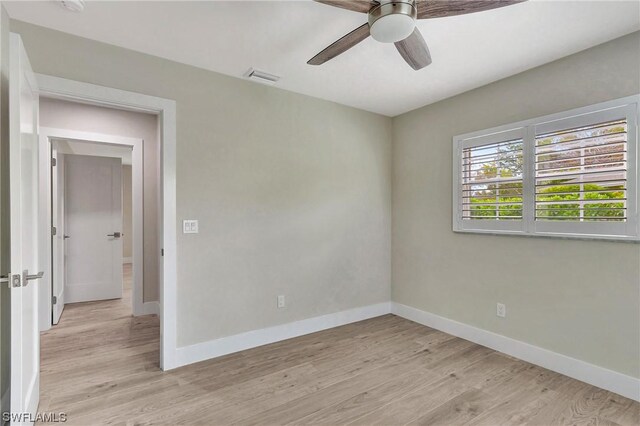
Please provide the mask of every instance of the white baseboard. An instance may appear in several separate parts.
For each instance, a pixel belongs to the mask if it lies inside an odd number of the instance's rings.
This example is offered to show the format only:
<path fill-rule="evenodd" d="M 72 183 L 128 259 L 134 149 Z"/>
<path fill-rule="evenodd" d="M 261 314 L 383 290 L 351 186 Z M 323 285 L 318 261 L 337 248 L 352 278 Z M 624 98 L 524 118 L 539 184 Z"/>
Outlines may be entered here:
<path fill-rule="evenodd" d="M 152 301 L 150 302 L 144 302 L 142 306 L 142 311 L 139 315 L 159 315 L 160 311 L 160 306 L 158 301 Z"/>
<path fill-rule="evenodd" d="M 188 346 L 177 348 L 174 367 L 178 367 L 240 351 L 280 341 L 312 333 L 390 313 L 390 302 L 362 307 L 293 322 L 276 326 L 251 331 Z"/>
<path fill-rule="evenodd" d="M 131 257 L 123 257 L 123 264 L 133 263 L 131 262 L 133 262 L 133 258 Z"/>
<path fill-rule="evenodd" d="M 418 323 L 470 341 L 542 367 L 638 401 L 640 401 L 640 379 L 629 376 L 517 340 L 401 304 L 393 302 L 388 302 L 344 311 L 243 333 L 188 346 L 177 348 L 174 368 L 248 349 L 379 316 L 391 313 Z M 159 312 L 159 302 L 145 302 L 144 307 L 145 314 Z"/>
<path fill-rule="evenodd" d="M 473 342 L 531 363 L 632 399 L 640 402 L 640 379 L 629 376 L 573 358 L 520 341 L 478 328 L 395 302 L 391 302 L 391 313 L 418 323 Z"/>

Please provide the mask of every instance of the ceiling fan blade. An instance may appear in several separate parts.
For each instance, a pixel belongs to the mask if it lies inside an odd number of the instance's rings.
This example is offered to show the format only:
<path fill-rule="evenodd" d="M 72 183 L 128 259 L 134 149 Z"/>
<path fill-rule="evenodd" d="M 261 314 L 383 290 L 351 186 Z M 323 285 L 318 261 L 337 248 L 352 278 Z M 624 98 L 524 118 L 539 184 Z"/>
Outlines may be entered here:
<path fill-rule="evenodd" d="M 507 6 L 527 1 L 525 0 L 416 0 L 417 12 L 417 19 L 424 19 L 435 18 L 459 15 L 483 11 Z"/>
<path fill-rule="evenodd" d="M 368 13 L 372 6 L 378 3 L 376 1 L 362 0 L 314 0 L 314 1 L 328 5 L 337 7 L 357 12 Z"/>
<path fill-rule="evenodd" d="M 336 41 L 320 52 L 308 61 L 307 63 L 311 65 L 320 65 L 339 55 L 362 41 L 370 36 L 369 24 L 365 23 Z"/>
<path fill-rule="evenodd" d="M 400 54 L 411 67 L 415 70 L 419 70 L 431 64 L 432 60 L 428 47 L 423 37 L 417 27 L 416 27 L 411 35 L 404 40 L 394 43 Z"/>

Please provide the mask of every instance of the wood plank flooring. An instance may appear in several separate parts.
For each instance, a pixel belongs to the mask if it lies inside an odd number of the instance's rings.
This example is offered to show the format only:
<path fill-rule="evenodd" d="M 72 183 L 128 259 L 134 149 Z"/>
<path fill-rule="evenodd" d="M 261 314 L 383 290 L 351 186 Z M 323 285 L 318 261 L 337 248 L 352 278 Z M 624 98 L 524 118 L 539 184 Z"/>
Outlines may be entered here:
<path fill-rule="evenodd" d="M 66 305 L 60 324 L 42 335 L 42 367 L 40 412 L 66 412 L 69 424 L 144 424 L 271 425 L 289 424 L 366 425 L 566 425 L 571 424 L 640 425 L 640 404 L 614 394 L 395 316 L 389 315 L 245 351 L 167 372 L 158 369 L 159 324 L 156 316 L 131 317 L 130 268 L 126 268 L 125 298 L 119 300 Z"/>

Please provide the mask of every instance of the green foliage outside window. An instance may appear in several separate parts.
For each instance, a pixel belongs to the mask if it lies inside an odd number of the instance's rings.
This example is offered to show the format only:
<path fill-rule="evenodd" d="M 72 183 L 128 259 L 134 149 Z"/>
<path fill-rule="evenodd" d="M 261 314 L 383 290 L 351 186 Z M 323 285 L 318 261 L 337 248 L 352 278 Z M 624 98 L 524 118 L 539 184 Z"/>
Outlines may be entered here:
<path fill-rule="evenodd" d="M 536 218 L 546 220 L 625 220 L 625 185 L 612 182 L 612 186 L 595 183 L 574 183 L 575 179 L 564 179 L 543 179 L 543 185 L 536 190 Z M 497 149 L 495 160 L 482 165 L 481 169 L 475 172 L 474 180 L 478 182 L 469 199 L 469 217 L 481 219 L 520 219 L 522 215 L 522 184 L 518 182 L 508 182 L 510 178 L 522 177 L 523 161 L 520 142 L 515 142 Z M 538 155 L 537 161 L 550 170 L 568 174 L 578 172 L 585 166 L 590 167 L 591 172 L 600 165 L 603 172 L 615 162 L 624 162 L 624 156 L 621 151 L 621 145 L 613 143 L 619 140 L 623 143 L 624 139 L 595 140 L 588 138 L 614 136 L 626 133 L 626 126 L 615 122 L 613 125 L 582 129 L 572 132 L 564 132 L 535 140 L 537 147 L 551 146 L 561 143 L 562 152 L 551 151 Z M 564 144 L 577 139 L 585 140 L 588 146 L 578 146 L 573 149 L 567 149 Z M 494 181 L 499 179 L 505 181 L 482 185 L 483 181 Z M 600 200 L 612 200 L 607 203 Z"/>
<path fill-rule="evenodd" d="M 548 202 L 551 203 L 539 204 L 537 216 L 547 218 L 580 218 L 580 204 L 576 203 L 568 203 L 565 201 L 580 200 L 580 185 L 575 184 L 571 185 L 558 185 L 543 189 L 537 196 L 537 201 Z M 589 184 L 585 183 L 583 196 L 584 206 L 584 218 L 588 218 L 596 220 L 599 218 L 625 218 L 624 201 L 607 203 L 607 202 L 588 203 L 589 200 L 618 200 L 624 198 L 624 188 L 622 185 L 607 187 L 596 184 Z M 553 201 L 562 201 L 563 203 L 554 204 Z"/>
<path fill-rule="evenodd" d="M 496 217 L 507 219 L 511 217 L 519 219 L 522 215 L 522 197 L 517 195 L 513 192 L 521 192 L 521 185 L 513 185 L 507 189 L 499 189 L 500 195 L 496 197 L 496 188 L 475 192 L 477 196 L 470 199 L 473 204 L 470 209 L 471 217 L 478 218 Z M 569 185 L 563 185 L 558 181 L 558 185 L 550 186 L 539 191 L 535 200 L 546 203 L 538 205 L 537 217 L 542 218 L 571 218 L 580 219 L 580 203 L 566 203 L 573 200 L 580 201 L 580 185 L 575 184 Z M 584 218 L 589 218 L 595 220 L 599 218 L 625 218 L 624 201 L 616 201 L 624 198 L 624 189 L 622 185 L 607 187 L 596 184 L 584 184 L 583 200 L 584 204 Z M 612 202 L 605 202 L 589 203 L 588 200 L 612 200 Z"/>

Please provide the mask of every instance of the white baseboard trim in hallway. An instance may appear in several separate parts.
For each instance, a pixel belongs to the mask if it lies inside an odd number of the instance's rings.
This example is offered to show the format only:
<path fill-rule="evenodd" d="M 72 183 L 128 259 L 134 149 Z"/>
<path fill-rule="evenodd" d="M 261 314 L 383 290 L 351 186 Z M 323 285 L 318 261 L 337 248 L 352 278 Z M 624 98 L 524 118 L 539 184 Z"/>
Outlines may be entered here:
<path fill-rule="evenodd" d="M 184 347 L 177 348 L 176 355 L 176 367 L 182 366 L 217 357 L 244 350 L 316 332 L 383 315 L 390 313 L 390 302 L 383 303 L 356 308 L 275 326 L 246 332 Z"/>
<path fill-rule="evenodd" d="M 144 302 L 142 306 L 142 311 L 141 315 L 153 315 L 151 314 L 159 315 L 160 311 L 160 306 L 158 301 L 152 301 L 150 302 Z"/>
<path fill-rule="evenodd" d="M 464 339 L 559 373 L 635 400 L 640 402 L 640 379 L 629 376 L 545 349 L 520 341 L 462 323 L 411 307 L 399 303 L 391 302 L 391 313 L 418 323 Z"/>

